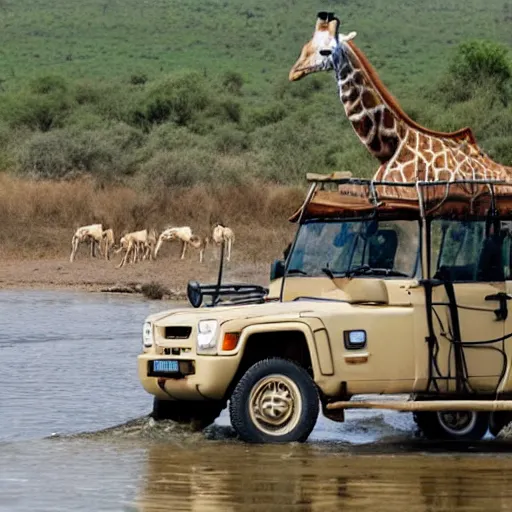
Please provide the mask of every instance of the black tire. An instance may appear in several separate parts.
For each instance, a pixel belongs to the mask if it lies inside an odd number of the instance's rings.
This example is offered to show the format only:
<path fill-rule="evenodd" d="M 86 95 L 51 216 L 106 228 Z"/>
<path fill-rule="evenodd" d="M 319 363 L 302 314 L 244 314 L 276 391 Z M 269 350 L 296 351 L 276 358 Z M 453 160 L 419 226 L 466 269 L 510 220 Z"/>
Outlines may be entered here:
<path fill-rule="evenodd" d="M 430 440 L 468 440 L 472 441 L 479 440 L 486 434 L 489 426 L 489 413 L 469 411 L 465 412 L 455 412 L 442 411 L 438 412 L 424 411 L 419 411 L 414 413 L 414 419 L 418 427 L 426 438 Z"/>
<path fill-rule="evenodd" d="M 512 421 L 512 411 L 498 411 L 490 414 L 489 425 L 489 431 L 495 438 L 505 426 L 509 425 Z"/>
<path fill-rule="evenodd" d="M 282 443 L 306 441 L 315 425 L 319 414 L 319 397 L 316 386 L 308 373 L 294 362 L 279 358 L 270 358 L 258 362 L 249 368 L 237 384 L 232 394 L 229 407 L 231 423 L 243 441 L 254 443 Z M 267 414 L 258 415 L 259 406 L 266 405 Z"/>
<path fill-rule="evenodd" d="M 171 420 L 181 424 L 185 424 L 189 425 L 196 430 L 201 430 L 213 423 L 220 414 L 223 408 L 223 404 L 219 402 L 195 401 L 185 401 L 161 400 L 155 397 L 153 404 L 153 410 L 151 415 L 156 421 L 165 420 Z"/>

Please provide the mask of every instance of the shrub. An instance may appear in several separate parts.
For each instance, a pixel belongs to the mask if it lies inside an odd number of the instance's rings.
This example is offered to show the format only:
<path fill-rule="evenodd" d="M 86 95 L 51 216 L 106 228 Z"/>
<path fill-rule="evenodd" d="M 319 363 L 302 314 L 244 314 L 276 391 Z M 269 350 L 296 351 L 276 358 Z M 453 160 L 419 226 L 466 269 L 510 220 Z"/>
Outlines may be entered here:
<path fill-rule="evenodd" d="M 485 41 L 473 41 L 459 45 L 448 72 L 442 81 L 439 88 L 444 95 L 448 104 L 454 101 L 463 102 L 479 95 L 483 92 L 491 92 L 494 99 L 498 99 L 505 105 L 510 97 L 510 80 L 512 76 L 512 69 L 507 53 L 507 48 L 499 44 Z"/>
<path fill-rule="evenodd" d="M 34 79 L 29 83 L 29 89 L 32 93 L 37 94 L 64 94 L 68 91 L 68 87 L 66 82 L 64 78 L 60 76 L 50 75 L 45 76 L 41 76 Z"/>
<path fill-rule="evenodd" d="M 18 172 L 32 177 L 43 178 L 63 178 L 69 175 L 73 169 L 70 156 L 73 152 L 73 147 L 72 142 L 65 132 L 56 130 L 49 133 L 36 133 L 22 144 L 16 151 L 16 162 Z"/>
<path fill-rule="evenodd" d="M 270 105 L 254 108 L 248 112 L 246 125 L 250 129 L 261 127 L 281 121 L 287 116 L 288 112 L 286 106 L 282 103 L 271 103 Z"/>
<path fill-rule="evenodd" d="M 478 82 L 485 83 L 489 78 L 499 83 L 503 83 L 511 78 L 512 74 L 510 63 L 508 59 L 508 52 L 507 48 L 500 44 L 487 41 L 472 41 L 459 45 L 454 59 L 450 67 L 450 71 L 454 77 L 469 82 Z"/>
<path fill-rule="evenodd" d="M 79 105 L 86 104 L 95 104 L 99 103 L 104 94 L 104 88 L 99 86 L 95 83 L 91 83 L 86 81 L 76 83 L 74 90 L 74 96 L 76 101 Z"/>
<path fill-rule="evenodd" d="M 155 190 L 160 188 L 183 187 L 191 186 L 197 183 L 210 181 L 215 172 L 216 167 L 215 162 L 215 158 L 212 152 L 197 149 L 193 151 L 185 149 L 170 151 L 159 151 L 148 161 L 141 166 L 139 178 L 143 187 L 147 190 Z"/>
<path fill-rule="evenodd" d="M 101 131 L 93 130 L 76 130 L 68 129 L 56 130 L 46 133 L 37 132 L 19 145 L 16 150 L 15 160 L 18 173 L 39 178 L 49 178 L 53 179 L 70 178 L 82 173 L 91 173 L 102 179 L 108 181 L 117 179 L 124 174 L 128 174 L 134 171 L 134 153 L 130 151 L 131 147 L 142 143 L 141 133 L 125 125 L 117 125 L 110 129 Z"/>
<path fill-rule="evenodd" d="M 244 84 L 244 80 L 242 75 L 235 71 L 228 71 L 223 74 L 222 80 L 222 85 L 226 91 L 232 94 L 241 95 L 241 91 Z"/>
<path fill-rule="evenodd" d="M 142 285 L 141 288 L 142 294 L 147 298 L 154 300 L 161 300 L 165 295 L 169 295 L 170 291 L 165 286 L 157 282 L 153 281 Z"/>
<path fill-rule="evenodd" d="M 191 122 L 197 115 L 207 107 L 210 101 L 209 93 L 203 77 L 197 73 L 193 72 L 188 72 L 180 75 L 168 77 L 154 85 L 148 93 L 143 119 L 147 124 L 159 124 L 167 121 L 171 121 L 181 126 L 185 126 Z"/>
<path fill-rule="evenodd" d="M 142 73 L 135 73 L 130 76 L 129 83 L 133 85 L 144 85 L 148 80 L 148 78 L 146 74 Z"/>
<path fill-rule="evenodd" d="M 0 116 L 13 127 L 25 126 L 30 129 L 45 132 L 55 128 L 62 127 L 65 119 L 71 107 L 71 103 L 67 96 L 48 94 L 43 95 L 27 94 L 20 93 L 17 96 L 4 98 L 0 106 Z"/>
<path fill-rule="evenodd" d="M 222 153 L 237 153 L 249 149 L 250 144 L 247 134 L 226 126 L 219 129 L 216 134 L 216 141 L 215 143 L 216 149 Z"/>

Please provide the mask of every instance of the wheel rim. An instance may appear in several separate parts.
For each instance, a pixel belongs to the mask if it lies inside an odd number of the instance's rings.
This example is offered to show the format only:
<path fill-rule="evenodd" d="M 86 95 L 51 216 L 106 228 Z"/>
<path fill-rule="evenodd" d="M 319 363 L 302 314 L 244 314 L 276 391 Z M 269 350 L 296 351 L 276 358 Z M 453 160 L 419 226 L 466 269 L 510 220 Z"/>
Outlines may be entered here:
<path fill-rule="evenodd" d="M 258 381 L 251 391 L 249 399 L 249 413 L 252 421 L 258 429 L 267 434 L 277 436 L 284 435 L 290 432 L 296 427 L 299 422 L 302 406 L 302 398 L 298 387 L 293 380 L 283 375 L 269 375 Z"/>
<path fill-rule="evenodd" d="M 462 436 L 466 435 L 472 431 L 477 421 L 477 413 L 474 411 L 439 411 L 437 413 L 438 419 L 442 427 L 449 433 L 455 436 Z"/>

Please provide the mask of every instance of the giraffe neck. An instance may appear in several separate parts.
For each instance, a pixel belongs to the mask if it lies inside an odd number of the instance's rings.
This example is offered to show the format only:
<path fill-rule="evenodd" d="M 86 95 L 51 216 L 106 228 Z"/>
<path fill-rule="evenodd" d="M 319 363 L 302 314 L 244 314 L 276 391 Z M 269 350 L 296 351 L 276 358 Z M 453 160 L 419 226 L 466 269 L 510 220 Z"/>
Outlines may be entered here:
<path fill-rule="evenodd" d="M 388 162 L 395 154 L 402 138 L 401 133 L 402 124 L 398 116 L 386 105 L 378 91 L 365 72 L 358 56 L 350 44 L 342 43 L 337 51 L 332 54 L 333 62 L 340 100 L 344 106 L 345 112 L 355 131 L 361 141 L 369 151 L 375 157 L 382 163 Z"/>

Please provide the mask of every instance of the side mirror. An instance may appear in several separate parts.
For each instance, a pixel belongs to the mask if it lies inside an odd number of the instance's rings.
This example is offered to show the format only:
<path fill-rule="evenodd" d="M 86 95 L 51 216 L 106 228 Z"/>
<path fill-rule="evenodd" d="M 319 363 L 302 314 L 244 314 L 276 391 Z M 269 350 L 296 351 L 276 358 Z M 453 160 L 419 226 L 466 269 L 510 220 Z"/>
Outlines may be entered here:
<path fill-rule="evenodd" d="M 285 266 L 283 261 L 281 260 L 276 260 L 271 264 L 270 275 L 270 280 L 272 281 L 279 278 L 283 277 L 284 275 Z"/>
<path fill-rule="evenodd" d="M 201 306 L 203 299 L 203 297 L 200 285 L 197 281 L 189 281 L 187 288 L 187 297 L 191 305 L 195 308 L 197 308 Z"/>

